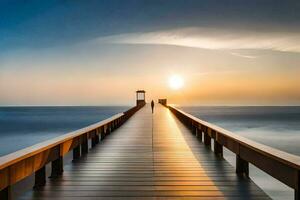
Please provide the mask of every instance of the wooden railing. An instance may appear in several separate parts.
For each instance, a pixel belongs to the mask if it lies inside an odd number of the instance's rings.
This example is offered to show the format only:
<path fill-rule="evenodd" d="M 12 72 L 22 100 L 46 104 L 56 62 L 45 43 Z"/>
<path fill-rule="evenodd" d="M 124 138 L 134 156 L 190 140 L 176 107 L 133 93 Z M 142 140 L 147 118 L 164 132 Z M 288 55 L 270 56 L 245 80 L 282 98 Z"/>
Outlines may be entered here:
<path fill-rule="evenodd" d="M 205 145 L 209 147 L 211 146 L 211 142 L 212 138 L 214 142 L 214 153 L 218 156 L 223 157 L 223 147 L 225 147 L 236 154 L 236 173 L 242 176 L 249 177 L 249 163 L 250 163 L 257 167 L 288 186 L 295 190 L 295 199 L 299 200 L 300 198 L 300 157 L 270 147 L 253 141 L 237 135 L 231 132 L 212 124 L 195 117 L 171 105 L 167 106 L 174 115 L 188 127 L 189 127 L 196 136 L 202 141 L 202 137 Z"/>
<path fill-rule="evenodd" d="M 69 151 L 73 150 L 73 159 L 75 160 L 81 157 L 81 155 L 88 153 L 88 140 L 91 140 L 91 146 L 93 147 L 100 142 L 98 141 L 104 139 L 104 137 L 120 126 L 145 104 L 136 106 L 123 113 L 117 114 L 109 118 L 86 127 L 55 138 L 18 151 L 7 155 L 0 158 L 0 199 L 3 200 L 11 199 L 11 186 L 14 184 L 35 173 L 35 183 L 34 188 L 38 188 L 44 186 L 46 182 L 46 164 L 51 163 L 51 177 L 56 177 L 62 175 L 63 171 L 63 158 Z"/>

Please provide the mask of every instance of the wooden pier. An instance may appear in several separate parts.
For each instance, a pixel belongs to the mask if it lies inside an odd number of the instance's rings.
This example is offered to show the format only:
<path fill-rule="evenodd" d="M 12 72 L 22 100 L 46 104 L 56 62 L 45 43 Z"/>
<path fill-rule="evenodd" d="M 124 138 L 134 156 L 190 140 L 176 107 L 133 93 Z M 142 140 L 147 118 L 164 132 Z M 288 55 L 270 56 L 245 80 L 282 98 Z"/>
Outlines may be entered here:
<path fill-rule="evenodd" d="M 278 155 L 279 151 L 273 153 L 263 153 L 268 149 L 263 145 L 259 146 L 253 142 L 237 136 L 216 126 L 210 124 L 174 108 L 156 104 L 154 115 L 149 106 L 140 105 L 123 114 L 119 114 L 107 120 L 60 138 L 42 145 L 26 150 L 31 154 L 15 155 L 0 159 L 1 199 L 9 199 L 10 188 L 14 183 L 35 172 L 36 185 L 34 190 L 26 192 L 18 199 L 57 200 L 130 199 L 226 199 L 270 199 L 249 177 L 249 161 L 266 172 L 295 189 L 295 199 L 299 199 L 299 157 L 288 154 Z M 237 154 L 237 168 L 232 167 L 223 157 L 223 146 Z M 73 162 L 63 165 L 62 158 L 69 150 L 73 150 Z M 45 164 L 52 162 L 52 178 L 46 181 Z M 87 142 L 91 138 L 92 148 L 88 149 Z M 277 168 L 277 174 L 273 171 Z M 214 151 L 210 150 L 213 145 Z M 55 154 L 57 148 L 59 153 Z M 212 145 L 211 140 L 215 140 Z"/>

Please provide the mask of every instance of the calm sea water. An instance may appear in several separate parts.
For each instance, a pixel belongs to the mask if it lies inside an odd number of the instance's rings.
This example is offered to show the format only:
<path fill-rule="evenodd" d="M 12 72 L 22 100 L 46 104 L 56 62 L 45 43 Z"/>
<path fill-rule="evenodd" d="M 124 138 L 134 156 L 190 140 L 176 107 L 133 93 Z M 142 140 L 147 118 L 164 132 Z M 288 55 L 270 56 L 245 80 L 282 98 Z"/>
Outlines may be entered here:
<path fill-rule="evenodd" d="M 253 140 L 290 153 L 300 156 L 300 106 L 282 107 L 272 107 L 253 106 L 249 107 L 181 107 L 181 109 L 199 118 L 215 124 L 237 134 Z M 289 188 L 253 166 L 250 166 L 250 177 L 274 199 L 293 199 L 293 191 Z M 235 155 L 228 151 L 225 151 L 225 157 L 234 167 L 235 163 Z"/>
<path fill-rule="evenodd" d="M 92 124 L 107 118 L 113 115 L 127 110 L 129 107 L 122 106 L 112 107 L 101 106 L 93 107 L 60 106 L 58 107 L 0 107 L 0 156 L 10 153 L 46 140 Z"/>

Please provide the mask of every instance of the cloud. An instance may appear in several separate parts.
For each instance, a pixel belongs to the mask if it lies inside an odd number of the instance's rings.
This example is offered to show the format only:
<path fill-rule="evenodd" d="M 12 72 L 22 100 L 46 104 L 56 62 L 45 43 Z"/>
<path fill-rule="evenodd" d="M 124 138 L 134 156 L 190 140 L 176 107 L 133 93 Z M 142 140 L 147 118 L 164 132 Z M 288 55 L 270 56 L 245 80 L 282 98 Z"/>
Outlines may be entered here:
<path fill-rule="evenodd" d="M 285 52 L 293 52 L 300 53 L 300 33 L 284 31 L 280 32 L 254 31 L 256 30 L 248 31 L 231 29 L 231 30 L 212 28 L 201 28 L 192 27 L 188 28 L 185 28 L 151 32 L 145 32 L 122 34 L 98 38 L 92 41 L 103 43 L 133 44 L 165 45 L 171 45 L 206 49 L 217 50 L 241 50 L 245 49 L 254 50 L 271 50 Z M 250 56 L 233 53 L 233 55 L 246 57 L 247 58 L 253 58 Z"/>
<path fill-rule="evenodd" d="M 257 56 L 249 55 L 247 55 L 235 52 L 231 52 L 230 54 L 236 56 L 244 58 L 253 59 L 257 58 Z"/>

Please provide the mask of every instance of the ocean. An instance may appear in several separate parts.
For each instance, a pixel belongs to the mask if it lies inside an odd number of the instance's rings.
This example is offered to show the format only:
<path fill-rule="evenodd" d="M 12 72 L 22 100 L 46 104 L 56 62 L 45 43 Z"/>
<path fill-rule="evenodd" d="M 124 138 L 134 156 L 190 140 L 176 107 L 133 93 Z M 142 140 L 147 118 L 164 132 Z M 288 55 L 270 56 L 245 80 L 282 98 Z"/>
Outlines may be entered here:
<path fill-rule="evenodd" d="M 126 111 L 130 107 L 122 106 L 69 106 L 57 106 L 55 107 L 0 107 L 0 156 L 2 156 L 35 144 L 55 137 L 78 129 L 105 119 L 115 114 Z"/>
<path fill-rule="evenodd" d="M 255 141 L 281 150 L 293 154 L 300 156 L 300 106 L 268 106 L 226 107 L 222 106 L 214 107 L 202 106 L 200 107 L 179 107 L 180 109 L 208 122 L 215 124 L 232 132 Z M 274 199 L 294 200 L 294 191 L 275 179 L 255 167 L 250 165 L 250 178 L 258 185 L 270 196 Z M 235 167 L 235 155 L 228 150 L 224 152 L 224 157 Z"/>

